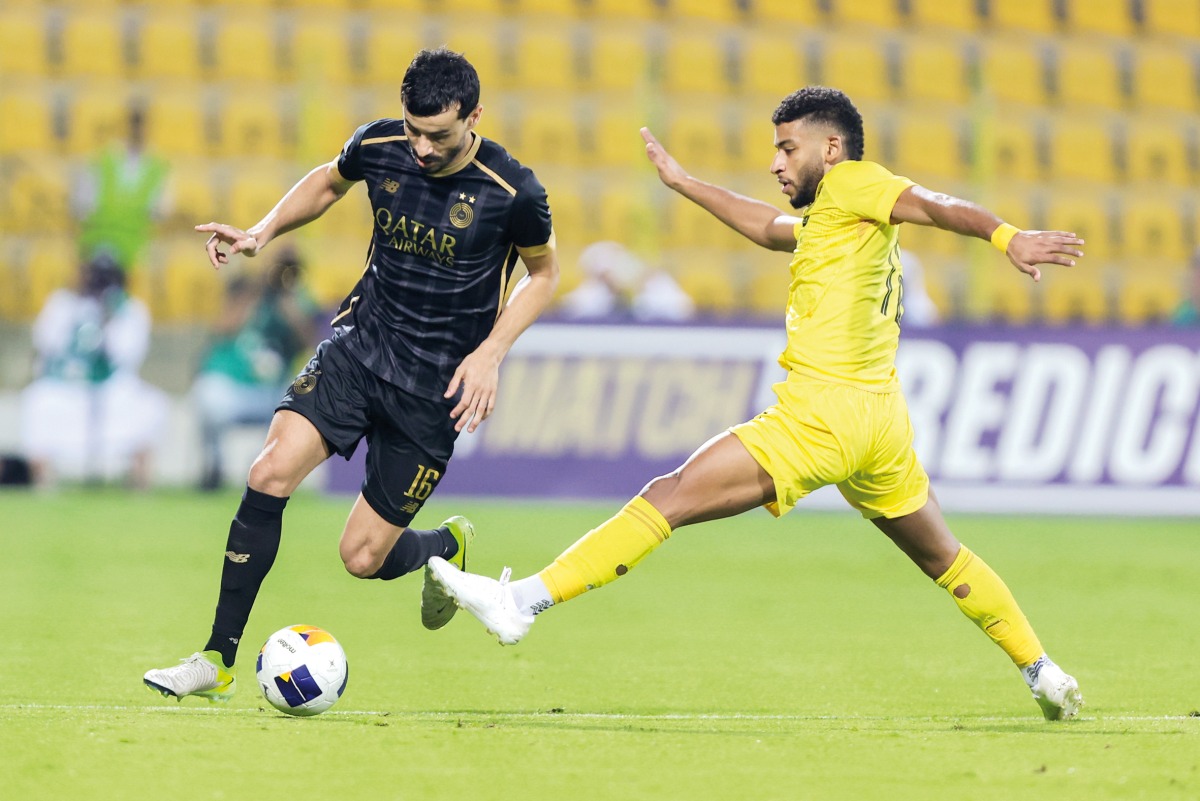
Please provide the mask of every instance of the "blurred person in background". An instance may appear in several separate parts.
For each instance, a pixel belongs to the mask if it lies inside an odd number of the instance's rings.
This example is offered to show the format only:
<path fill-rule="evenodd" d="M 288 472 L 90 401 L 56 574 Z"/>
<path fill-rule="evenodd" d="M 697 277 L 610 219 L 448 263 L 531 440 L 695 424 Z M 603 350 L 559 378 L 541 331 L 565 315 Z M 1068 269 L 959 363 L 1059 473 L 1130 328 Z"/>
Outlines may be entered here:
<path fill-rule="evenodd" d="M 110 256 L 101 254 L 82 264 L 78 287 L 54 291 L 33 324 L 32 339 L 36 357 L 35 379 L 21 394 L 23 444 L 37 484 L 47 487 L 60 477 L 110 480 L 124 475 L 139 489 L 150 485 L 150 456 L 166 421 L 168 403 L 165 393 L 140 379 L 138 373 L 149 347 L 151 320 L 145 304 L 125 291 L 125 272 Z"/>
<path fill-rule="evenodd" d="M 585 277 L 581 284 L 563 297 L 558 311 L 567 319 L 582 320 L 631 316 L 636 321 L 684 321 L 694 316 L 695 306 L 693 301 L 671 276 L 662 271 L 649 271 L 644 262 L 619 242 L 601 241 L 589 245 L 580 256 L 579 263 Z"/>
<path fill-rule="evenodd" d="M 1192 256 L 1189 267 L 1188 281 L 1186 289 L 1187 295 L 1181 302 L 1172 315 L 1171 320 L 1173 325 L 1183 327 L 1200 327 L 1200 249 L 1196 249 Z"/>
<path fill-rule="evenodd" d="M 294 373 L 294 361 L 314 343 L 317 306 L 301 285 L 302 264 L 294 247 L 284 246 L 269 267 L 266 275 L 239 275 L 228 284 L 224 305 L 192 390 L 200 424 L 203 456 L 201 490 L 214 490 L 222 486 L 222 440 L 226 432 L 238 425 L 270 423 L 279 399 Z"/>
<path fill-rule="evenodd" d="M 79 245 L 82 258 L 86 260 L 100 254 L 109 255 L 125 272 L 135 268 L 156 222 L 165 217 L 169 210 L 167 183 L 169 169 L 167 162 L 146 149 L 144 111 L 135 105 L 129 110 L 126 142 L 106 148 L 90 164 L 87 171 L 76 180 L 72 202 L 75 213 L 80 222 Z"/>
<path fill-rule="evenodd" d="M 428 562 L 433 581 L 504 644 L 516 644 L 526 635 L 539 613 L 622 577 L 683 526 L 735 516 L 762 506 L 778 518 L 820 487 L 835 485 L 850 505 L 894 542 L 1011 659 L 1047 720 L 1075 717 L 1084 703 L 1076 680 L 1052 661 L 1002 578 L 951 533 L 912 445 L 914 433 L 895 369 L 902 308 L 899 227 L 901 223 L 930 226 L 991 242 L 1018 271 L 1040 281 L 1039 264 L 1074 265 L 1084 241 L 1070 232 L 1022 231 L 977 204 L 926 189 L 864 158 L 862 115 L 844 92 L 812 85 L 786 96 L 773 112 L 775 154 L 770 169 L 797 215 L 781 214 L 776 207 L 690 176 L 645 127 L 646 152 L 661 181 L 760 247 L 790 254 L 786 348 L 778 360 L 788 375 L 774 387 L 779 401 L 756 417 L 711 438 L 674 471 L 654 479 L 618 513 L 579 539 L 541 572 L 510 583 L 507 568 L 499 581 L 465 572 L 436 556 Z M 888 599 L 879 598 L 879 612 L 886 616 Z"/>
<path fill-rule="evenodd" d="M 903 312 L 902 323 L 907 326 L 917 328 L 925 328 L 937 325 L 940 316 L 936 304 L 927 292 L 924 274 L 924 266 L 920 258 L 913 252 L 901 248 L 900 261 L 903 266 Z"/>

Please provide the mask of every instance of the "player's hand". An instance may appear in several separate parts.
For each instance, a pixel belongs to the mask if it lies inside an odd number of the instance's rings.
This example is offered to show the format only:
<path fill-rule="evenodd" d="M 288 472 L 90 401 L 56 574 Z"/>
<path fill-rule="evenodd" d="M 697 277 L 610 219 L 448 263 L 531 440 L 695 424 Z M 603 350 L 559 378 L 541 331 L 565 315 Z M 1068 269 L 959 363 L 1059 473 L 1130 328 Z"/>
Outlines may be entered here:
<path fill-rule="evenodd" d="M 212 234 L 206 242 L 206 248 L 210 262 L 214 268 L 219 269 L 221 265 L 229 263 L 229 256 L 239 253 L 251 258 L 256 255 L 260 246 L 255 236 L 233 226 L 214 222 L 195 226 L 197 232 L 207 232 Z M 230 246 L 228 255 L 220 249 L 222 245 Z"/>
<path fill-rule="evenodd" d="M 1083 251 L 1078 249 L 1086 243 L 1074 233 L 1059 231 L 1021 231 L 1014 236 L 1010 242 L 1006 254 L 1015 267 L 1022 272 L 1031 276 L 1035 282 L 1040 281 L 1041 273 L 1037 265 L 1042 264 L 1056 264 L 1070 267 L 1075 265 L 1075 259 L 1083 257 Z"/>
<path fill-rule="evenodd" d="M 646 145 L 646 152 L 647 156 L 658 172 L 661 181 L 670 188 L 678 188 L 688 177 L 687 173 L 679 164 L 664 148 L 648 128 L 644 127 L 639 130 Z"/>
<path fill-rule="evenodd" d="M 454 430 L 461 432 L 465 426 L 468 433 L 473 433 L 482 421 L 493 412 L 499 380 L 499 361 L 486 346 L 481 346 L 462 361 L 453 375 L 444 397 L 451 398 L 461 389 L 462 394 L 458 404 L 450 411 L 450 418 L 457 420 Z"/>

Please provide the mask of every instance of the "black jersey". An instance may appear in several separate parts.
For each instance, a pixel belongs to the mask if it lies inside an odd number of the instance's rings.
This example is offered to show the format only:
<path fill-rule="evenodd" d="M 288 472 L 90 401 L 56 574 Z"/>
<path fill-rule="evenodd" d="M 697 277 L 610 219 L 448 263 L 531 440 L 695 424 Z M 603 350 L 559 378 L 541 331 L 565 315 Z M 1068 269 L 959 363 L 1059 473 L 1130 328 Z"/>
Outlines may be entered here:
<path fill-rule="evenodd" d="M 498 317 L 517 258 L 516 248 L 548 246 L 552 237 L 550 212 L 545 191 L 531 170 L 518 163 L 499 145 L 476 134 L 466 153 L 439 173 L 425 174 L 418 167 L 408 143 L 402 120 L 382 119 L 361 126 L 344 146 L 337 165 L 342 175 L 349 180 L 365 180 L 374 215 L 373 233 L 364 273 L 333 320 L 335 334 L 356 358 L 382 379 L 416 395 L 441 399 L 458 364 L 489 335 Z"/>

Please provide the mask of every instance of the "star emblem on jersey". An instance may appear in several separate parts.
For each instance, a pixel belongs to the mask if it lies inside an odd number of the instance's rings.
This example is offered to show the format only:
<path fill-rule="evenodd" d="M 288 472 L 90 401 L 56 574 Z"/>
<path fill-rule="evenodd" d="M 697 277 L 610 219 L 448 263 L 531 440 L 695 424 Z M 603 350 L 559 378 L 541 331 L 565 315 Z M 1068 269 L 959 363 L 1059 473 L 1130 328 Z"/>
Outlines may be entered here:
<path fill-rule="evenodd" d="M 381 187 L 386 191 L 393 194 L 398 191 L 400 185 L 398 181 L 394 179 L 388 178 L 381 183 Z"/>

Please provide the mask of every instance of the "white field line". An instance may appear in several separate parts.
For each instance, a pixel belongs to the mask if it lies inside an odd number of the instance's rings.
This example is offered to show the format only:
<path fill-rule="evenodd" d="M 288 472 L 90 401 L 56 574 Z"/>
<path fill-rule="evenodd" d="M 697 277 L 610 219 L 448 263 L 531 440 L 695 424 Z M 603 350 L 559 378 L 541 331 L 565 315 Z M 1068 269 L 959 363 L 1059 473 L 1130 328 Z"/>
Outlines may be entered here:
<path fill-rule="evenodd" d="M 994 716 L 867 716 L 845 715 L 803 715 L 674 713 L 648 714 L 540 711 L 536 712 L 442 711 L 331 710 L 321 716 L 372 717 L 388 717 L 433 720 L 460 718 L 588 719 L 623 721 L 811 721 L 923 721 L 927 722 L 963 720 L 1020 722 L 1017 718 Z M 11 704 L 0 704 L 0 711 L 126 711 L 174 714 L 178 712 L 235 715 L 258 714 L 266 710 L 255 708 L 228 709 L 217 706 L 144 706 L 73 704 Z M 1197 720 L 1200 726 L 1200 718 L 1184 715 L 1148 716 L 1118 716 L 1081 716 L 1080 721 L 1115 721 L 1136 722 Z"/>

